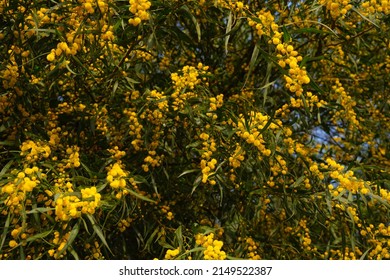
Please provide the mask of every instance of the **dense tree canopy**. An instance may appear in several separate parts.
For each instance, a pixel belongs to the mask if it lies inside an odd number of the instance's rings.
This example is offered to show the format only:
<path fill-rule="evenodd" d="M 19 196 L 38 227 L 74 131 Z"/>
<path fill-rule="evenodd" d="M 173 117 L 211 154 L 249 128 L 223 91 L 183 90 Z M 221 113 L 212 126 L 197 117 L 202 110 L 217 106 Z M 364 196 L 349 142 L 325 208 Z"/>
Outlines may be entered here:
<path fill-rule="evenodd" d="M 390 2 L 386 0 L 251 1 L 211 0 L 62 0 L 54 1 L 0 0 L 0 259 L 381 259 L 390 259 L 390 114 Z"/>

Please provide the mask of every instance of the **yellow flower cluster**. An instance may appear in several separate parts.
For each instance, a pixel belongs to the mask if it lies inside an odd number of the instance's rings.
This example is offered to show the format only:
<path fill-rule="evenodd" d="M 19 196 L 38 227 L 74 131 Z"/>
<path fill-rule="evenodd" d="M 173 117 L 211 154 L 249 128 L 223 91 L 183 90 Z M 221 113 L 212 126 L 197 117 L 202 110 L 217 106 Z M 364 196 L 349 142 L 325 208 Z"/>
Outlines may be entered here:
<path fill-rule="evenodd" d="M 215 111 L 223 105 L 223 101 L 224 95 L 222 94 L 220 94 L 215 97 L 213 97 L 209 98 L 210 106 L 209 110 L 211 111 Z"/>
<path fill-rule="evenodd" d="M 146 98 L 150 105 L 150 108 L 148 108 L 141 114 L 140 118 L 143 119 L 147 118 L 149 122 L 157 126 L 160 126 L 165 116 L 165 115 L 169 110 L 168 99 L 164 92 L 158 92 L 157 90 L 153 90 L 148 94 L 147 98 Z"/>
<path fill-rule="evenodd" d="M 33 190 L 40 182 L 38 179 L 36 174 L 40 171 L 35 165 L 32 169 L 28 167 L 23 171 L 17 173 L 16 178 L 12 181 L 5 184 L 1 189 L 1 193 L 7 194 L 9 196 L 4 200 L 5 206 L 6 204 L 13 213 L 18 213 L 21 208 L 21 202 L 25 201 L 26 197 L 26 194 L 32 192 Z"/>
<path fill-rule="evenodd" d="M 58 109 L 63 113 L 73 113 L 74 111 L 78 111 L 83 112 L 86 107 L 87 106 L 81 103 L 76 104 L 67 102 L 63 102 L 58 105 Z"/>
<path fill-rule="evenodd" d="M 90 0 L 82 0 L 83 4 L 83 8 L 85 9 L 87 13 L 92 14 L 95 12 L 94 7 L 94 1 Z"/>
<path fill-rule="evenodd" d="M 336 122 L 340 119 L 348 120 L 350 128 L 354 126 L 359 126 L 359 121 L 357 120 L 357 116 L 355 111 L 354 110 L 356 103 L 353 99 L 346 91 L 339 79 L 335 79 L 335 84 L 332 88 L 332 96 L 331 94 L 332 99 L 336 100 L 344 109 L 345 110 L 337 110 L 334 114 L 334 122 Z"/>
<path fill-rule="evenodd" d="M 102 135 L 107 135 L 109 132 L 109 128 L 107 123 L 108 117 L 108 111 L 105 106 L 100 109 L 98 108 L 98 104 L 95 103 L 94 106 L 96 118 L 96 129 L 100 131 Z"/>
<path fill-rule="evenodd" d="M 128 217 L 125 219 L 121 219 L 118 223 L 118 227 L 120 232 L 124 232 L 131 224 L 133 220 L 132 218 Z"/>
<path fill-rule="evenodd" d="M 109 26 L 106 24 L 102 26 L 101 33 L 101 39 L 104 41 L 110 41 L 110 42 L 114 41 L 115 37 L 114 33 L 113 32 L 113 26 Z M 104 45 L 104 42 L 101 42 L 102 45 Z"/>
<path fill-rule="evenodd" d="M 162 213 L 164 213 L 165 214 L 167 219 L 170 220 L 172 220 L 174 218 L 174 214 L 170 211 L 170 207 L 167 205 L 163 205 L 161 208 Z"/>
<path fill-rule="evenodd" d="M 133 25 L 134 26 L 138 26 L 141 22 L 149 19 L 150 15 L 147 11 L 150 9 L 151 3 L 150 1 L 146 0 L 129 0 L 130 5 L 129 10 L 135 17 L 129 19 L 129 24 Z"/>
<path fill-rule="evenodd" d="M 283 158 L 282 156 L 278 155 L 277 155 L 274 160 L 272 160 L 270 171 L 271 170 L 274 177 L 275 175 L 275 177 L 281 174 L 286 175 L 288 171 L 287 163 Z"/>
<path fill-rule="evenodd" d="M 135 57 L 143 61 L 148 61 L 152 60 L 153 56 L 152 54 L 145 49 L 136 49 L 138 50 L 133 50 L 130 55 Z"/>
<path fill-rule="evenodd" d="M 163 70 L 168 70 L 170 65 L 171 65 L 171 62 L 172 58 L 170 57 L 170 53 L 171 52 L 167 51 L 166 52 L 164 55 L 161 59 L 159 63 L 159 66 L 160 70 L 165 71 Z"/>
<path fill-rule="evenodd" d="M 90 243 L 85 244 L 85 249 L 90 250 L 91 252 L 90 257 L 87 259 L 95 259 L 97 260 L 104 259 L 104 257 L 102 253 L 100 248 L 101 246 L 96 240 L 92 246 Z"/>
<path fill-rule="evenodd" d="M 66 159 L 66 165 L 63 167 L 66 169 L 72 168 L 76 168 L 80 166 L 79 153 L 79 147 L 75 146 L 71 146 L 73 147 L 68 147 L 66 150 L 66 154 L 68 155 L 68 159 Z"/>
<path fill-rule="evenodd" d="M 53 129 L 47 132 L 48 136 L 50 137 L 49 142 L 50 146 L 54 146 L 55 147 L 59 144 L 61 139 L 60 136 L 61 128 L 59 127 L 55 128 L 53 128 Z"/>
<path fill-rule="evenodd" d="M 72 44 L 71 42 L 70 48 L 66 42 L 61 42 L 57 44 L 57 48 L 56 49 L 52 49 L 50 53 L 46 57 L 49 62 L 55 61 L 56 57 L 60 57 L 62 54 L 69 55 L 76 55 L 77 53 L 80 49 L 81 48 L 79 44 L 73 42 Z"/>
<path fill-rule="evenodd" d="M 229 101 L 242 105 L 243 105 L 247 102 L 253 102 L 255 101 L 254 96 L 255 96 L 253 91 L 249 90 L 243 90 L 239 92 L 239 93 L 231 95 L 229 98 Z"/>
<path fill-rule="evenodd" d="M 10 240 L 8 245 L 12 248 L 13 248 L 19 245 L 25 246 L 26 244 L 26 240 L 28 237 L 29 236 L 28 233 L 31 232 L 30 230 L 26 229 L 26 227 L 16 225 L 14 229 L 11 232 L 12 240 Z"/>
<path fill-rule="evenodd" d="M 66 256 L 66 251 L 62 252 L 61 255 L 59 255 L 62 250 L 64 249 L 66 244 L 67 244 L 70 234 L 68 231 L 64 236 L 60 237 L 60 233 L 57 231 L 54 232 L 54 237 L 52 242 L 55 246 L 59 246 L 55 249 L 50 249 L 48 252 L 50 256 L 56 258 L 54 259 L 58 259 L 64 257 L 65 254 Z"/>
<path fill-rule="evenodd" d="M 292 92 L 299 96 L 302 94 L 303 90 L 302 85 L 310 83 L 310 78 L 309 78 L 305 69 L 299 66 L 299 62 L 302 61 L 302 57 L 298 56 L 298 52 L 294 50 L 294 46 L 284 43 L 285 44 L 277 44 L 276 49 L 278 53 L 277 57 L 279 58 L 278 64 L 283 68 L 285 68 L 287 64 L 289 67 L 288 75 L 283 75 L 286 82 L 286 87 Z"/>
<path fill-rule="evenodd" d="M 119 160 L 126 155 L 126 152 L 124 151 L 119 150 L 119 147 L 115 145 L 113 149 L 108 149 L 108 152 L 110 152 L 112 158 L 116 160 Z"/>
<path fill-rule="evenodd" d="M 23 142 L 20 148 L 21 150 L 20 156 L 25 156 L 27 161 L 30 162 L 34 162 L 42 158 L 47 158 L 51 155 L 51 151 L 50 147 L 42 142 L 39 141 L 35 142 L 31 140 L 26 140 L 28 141 Z"/>
<path fill-rule="evenodd" d="M 217 120 L 217 114 L 213 113 L 219 108 L 222 107 L 223 103 L 224 94 L 220 94 L 215 97 L 210 97 L 209 100 L 209 112 L 206 113 L 207 116 L 210 117 L 215 120 L 216 118 Z"/>
<path fill-rule="evenodd" d="M 205 248 L 203 252 L 205 261 L 206 260 L 222 260 L 226 259 L 226 253 L 222 250 L 221 250 L 223 246 L 223 242 L 218 240 L 214 238 L 214 233 L 207 234 L 209 235 L 198 234 L 195 236 L 196 244 L 197 244 Z"/>
<path fill-rule="evenodd" d="M 352 249 L 347 246 L 342 250 L 336 249 L 338 250 L 332 249 L 330 249 L 329 252 L 330 253 L 326 252 L 321 256 L 325 259 L 327 258 L 330 260 L 358 260 L 363 254 L 360 249 L 356 246 Z"/>
<path fill-rule="evenodd" d="M 355 207 L 350 206 L 346 208 L 346 210 L 349 216 L 352 217 L 353 221 L 356 223 L 357 223 L 361 220 L 360 219 L 358 215 L 357 208 Z"/>
<path fill-rule="evenodd" d="M 319 165 L 315 162 L 314 161 L 310 161 L 310 167 L 309 169 L 312 175 L 316 176 L 321 180 L 323 180 L 325 176 L 324 177 L 323 171 L 322 173 L 319 169 L 319 167 L 323 168 L 325 165 L 323 163 Z"/>
<path fill-rule="evenodd" d="M 233 3 L 231 3 L 231 7 L 234 9 L 235 9 L 236 12 L 239 12 L 243 10 L 248 8 L 247 4 L 246 6 L 242 1 L 236 1 Z"/>
<path fill-rule="evenodd" d="M 95 209 L 99 206 L 101 195 L 97 191 L 96 187 L 92 187 L 90 188 L 86 188 L 81 190 L 81 199 L 75 195 L 70 195 L 62 194 L 56 199 L 55 204 L 55 213 L 58 219 L 63 221 L 67 221 L 73 218 L 77 218 L 81 216 L 81 214 L 95 214 Z"/>
<path fill-rule="evenodd" d="M 376 227 L 371 224 L 365 227 L 367 228 L 361 230 L 360 233 L 363 236 L 368 236 L 370 237 L 369 241 L 373 248 L 368 255 L 368 259 L 377 260 L 385 259 L 390 260 L 390 239 L 389 241 L 390 233 L 390 225 L 386 225 L 381 223 Z"/>
<path fill-rule="evenodd" d="M 234 169 L 239 167 L 241 166 L 241 162 L 245 159 L 245 155 L 246 153 L 244 149 L 238 144 L 236 144 L 236 148 L 232 156 L 229 157 L 229 165 Z M 233 171 L 235 170 L 231 170 Z"/>
<path fill-rule="evenodd" d="M 0 97 L 0 114 L 3 114 L 3 116 L 10 112 L 9 107 L 13 104 L 12 99 L 12 97 L 8 95 L 3 95 L 1 96 Z"/>
<path fill-rule="evenodd" d="M 247 258 L 251 260 L 260 260 L 261 258 L 257 251 L 258 247 L 258 243 L 254 241 L 251 237 L 248 237 L 246 240 L 248 254 L 247 252 Z"/>
<path fill-rule="evenodd" d="M 164 157 L 164 155 L 158 155 L 157 156 L 156 151 L 152 150 L 150 151 L 148 151 L 148 157 L 147 155 L 144 159 L 145 164 L 142 165 L 143 170 L 146 172 L 150 171 L 149 170 L 149 166 L 156 167 L 160 166 L 162 161 Z"/>
<path fill-rule="evenodd" d="M 370 0 L 368 1 L 364 1 L 361 5 L 363 12 L 362 14 L 366 16 L 372 15 L 376 13 L 382 13 L 386 15 L 390 14 L 390 1 L 386 0 Z"/>
<path fill-rule="evenodd" d="M 328 11 L 329 11 L 332 18 L 335 19 L 340 18 L 338 17 L 344 18 L 347 13 L 353 6 L 351 5 L 349 0 L 320 0 L 319 2 L 320 4 L 325 6 Z"/>
<path fill-rule="evenodd" d="M 60 195 L 55 202 L 55 213 L 58 219 L 63 221 L 67 221 L 71 219 L 72 218 L 77 218 L 81 216 L 81 212 L 77 209 L 78 204 L 80 200 L 77 196 L 73 195 Z"/>
<path fill-rule="evenodd" d="M 268 12 L 264 9 L 257 13 L 258 17 L 256 21 L 250 18 L 248 18 L 248 22 L 250 26 L 254 28 L 256 31 L 257 35 L 261 36 L 264 35 L 268 36 L 272 36 L 273 38 L 274 43 L 278 44 L 281 40 L 283 34 L 278 31 L 279 27 L 274 21 L 274 17 L 269 10 Z"/>
<path fill-rule="evenodd" d="M 197 95 L 192 91 L 196 85 L 200 84 L 202 80 L 199 76 L 205 74 L 208 69 L 208 66 L 204 66 L 200 62 L 197 67 L 189 66 L 184 66 L 181 71 L 181 74 L 175 73 L 171 73 L 171 79 L 173 83 L 174 92 L 172 93 L 171 98 L 173 99 L 172 106 L 175 111 L 184 109 L 185 101 L 190 98 Z"/>
<path fill-rule="evenodd" d="M 369 193 L 370 189 L 365 185 L 368 183 L 358 179 L 354 176 L 354 172 L 350 170 L 346 172 L 343 171 L 344 167 L 336 162 L 335 160 L 329 158 L 325 160 L 328 165 L 327 167 L 330 171 L 330 177 L 339 183 L 337 187 L 331 184 L 328 187 L 330 192 L 333 197 L 337 197 L 338 195 L 343 194 L 347 192 L 351 192 L 353 194 L 360 193 L 364 195 Z"/>
<path fill-rule="evenodd" d="M 130 130 L 129 131 L 129 135 L 135 138 L 131 143 L 133 147 L 138 152 L 141 148 L 142 141 L 141 139 L 142 137 L 141 132 L 143 128 L 143 127 L 142 123 L 141 125 L 138 119 L 137 114 L 134 110 L 130 109 L 124 109 L 124 114 L 128 116 L 128 121 Z"/>
<path fill-rule="evenodd" d="M 308 91 L 306 94 L 305 98 L 306 106 L 312 109 L 315 107 L 319 108 L 324 106 L 328 103 L 323 100 L 320 100 L 317 95 L 313 94 L 313 93 Z M 300 108 L 305 107 L 305 105 L 303 101 L 303 99 L 296 99 L 293 97 L 290 98 L 291 106 L 291 107 L 296 108 Z"/>
<path fill-rule="evenodd" d="M 389 191 L 385 189 L 381 188 L 380 191 L 380 196 L 385 199 L 389 204 L 390 202 L 390 191 Z"/>
<path fill-rule="evenodd" d="M 177 248 L 173 250 L 169 249 L 167 251 L 165 255 L 164 259 L 169 260 L 175 259 L 175 258 L 180 252 L 179 248 Z"/>
<path fill-rule="evenodd" d="M 296 229 L 295 233 L 297 237 L 299 237 L 301 244 L 302 248 L 307 251 L 316 250 L 315 246 L 313 249 L 311 246 L 312 241 L 310 235 L 310 231 L 308 227 L 307 226 L 307 221 L 306 219 L 302 219 L 299 221 L 299 225 Z"/>
<path fill-rule="evenodd" d="M 6 89 L 14 87 L 16 83 L 19 76 L 19 73 L 18 66 L 15 61 L 15 63 L 9 64 L 7 65 L 5 70 L 1 71 L 2 81 L 4 89 Z"/>
<path fill-rule="evenodd" d="M 266 156 L 270 156 L 271 151 L 265 147 L 265 141 L 261 132 L 269 120 L 269 117 L 259 112 L 250 111 L 248 119 L 241 114 L 239 116 L 239 120 L 236 126 L 234 123 L 237 128 L 236 134 L 243 139 L 248 143 L 253 145 L 259 150 L 260 154 Z M 273 122 L 269 127 L 272 129 L 276 128 L 276 126 Z M 247 128 L 246 123 L 249 127 Z"/>
<path fill-rule="evenodd" d="M 212 173 L 215 169 L 217 162 L 217 160 L 213 158 L 209 161 L 202 159 L 204 160 L 201 160 L 202 178 L 202 183 L 207 183 L 208 181 L 211 185 L 215 185 L 217 181 L 213 180 L 209 180 L 209 176 L 210 176 L 214 173 Z"/>
<path fill-rule="evenodd" d="M 128 193 L 130 192 L 126 189 L 127 185 L 126 179 L 128 178 L 128 180 L 128 181 L 133 188 L 138 191 L 138 188 L 137 183 L 133 177 L 127 178 L 129 174 L 128 171 L 124 170 L 124 168 L 123 164 L 119 161 L 118 162 L 113 164 L 108 167 L 107 175 L 106 179 L 110 185 L 116 192 L 115 198 L 119 199 L 124 195 L 130 194 Z"/>
<path fill-rule="evenodd" d="M 206 183 L 208 182 L 208 180 L 211 185 L 215 185 L 217 181 L 213 180 L 209 180 L 209 177 L 215 169 L 216 168 L 217 160 L 213 158 L 211 158 L 212 154 L 216 151 L 216 144 L 214 139 L 210 138 L 209 134 L 205 133 L 201 133 L 199 137 L 202 141 L 203 140 L 202 144 L 203 146 L 202 151 L 203 151 L 202 155 L 202 159 L 200 164 L 202 172 L 202 183 Z"/>
<path fill-rule="evenodd" d="M 287 43 L 283 43 L 282 40 L 283 33 L 278 31 L 280 27 L 274 21 L 275 19 L 273 15 L 268 11 L 263 10 L 258 13 L 258 22 L 248 18 L 249 25 L 255 28 L 259 36 L 264 35 L 270 37 L 268 43 L 276 46 L 278 63 L 283 69 L 287 65 L 289 66 L 288 75 L 283 75 L 286 82 L 286 86 L 290 91 L 294 93 L 299 97 L 303 92 L 302 85 L 310 83 L 310 80 L 304 67 L 300 67 L 299 63 L 303 58 L 299 56 L 297 51 L 295 51 L 293 46 Z M 297 103 L 294 98 L 292 101 L 294 107 L 301 107 L 303 103 L 300 99 Z M 318 97 L 310 93 L 310 96 L 313 102 L 318 101 Z M 320 103 L 321 106 L 324 105 Z"/>
<path fill-rule="evenodd" d="M 117 188 L 124 189 L 126 186 L 126 177 L 128 176 L 128 172 L 124 170 L 120 163 L 115 163 L 108 168 L 107 176 L 106 178 L 110 185 L 113 189 L 119 189 Z"/>
<path fill-rule="evenodd" d="M 152 90 L 147 98 L 147 100 L 151 101 L 156 102 L 159 109 L 164 112 L 168 111 L 168 102 L 167 98 L 164 93 L 165 92 L 159 92 L 156 90 Z"/>

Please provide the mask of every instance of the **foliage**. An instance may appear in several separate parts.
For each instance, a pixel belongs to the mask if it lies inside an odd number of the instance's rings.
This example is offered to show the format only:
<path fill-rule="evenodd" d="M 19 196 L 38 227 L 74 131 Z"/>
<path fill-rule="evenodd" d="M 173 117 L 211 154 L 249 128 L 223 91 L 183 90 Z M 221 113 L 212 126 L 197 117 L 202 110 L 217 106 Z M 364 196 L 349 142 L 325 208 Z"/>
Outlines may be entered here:
<path fill-rule="evenodd" d="M 328 0 L 308 1 L 101 0 L 13 1 L 0 0 L 0 78 L 2 85 L 0 100 L 0 259 L 261 259 L 390 259 L 389 101 L 390 97 L 390 5 L 387 0 L 353 1 Z"/>

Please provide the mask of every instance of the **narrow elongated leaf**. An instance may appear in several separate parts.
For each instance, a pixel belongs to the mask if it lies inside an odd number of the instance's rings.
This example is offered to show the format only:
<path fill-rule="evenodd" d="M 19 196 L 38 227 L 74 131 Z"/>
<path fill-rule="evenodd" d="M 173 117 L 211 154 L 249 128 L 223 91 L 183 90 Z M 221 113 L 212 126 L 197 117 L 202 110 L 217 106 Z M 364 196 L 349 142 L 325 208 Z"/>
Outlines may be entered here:
<path fill-rule="evenodd" d="M 13 160 L 10 161 L 4 166 L 0 172 L 0 178 L 4 176 L 5 172 L 6 173 L 13 163 Z"/>
<path fill-rule="evenodd" d="M 180 174 L 177 178 L 179 178 L 187 174 L 196 173 L 194 172 L 199 172 L 200 170 L 198 167 L 197 169 L 193 169 L 187 170 Z"/>
<path fill-rule="evenodd" d="M 135 191 L 128 188 L 125 189 L 132 195 L 142 200 L 154 203 L 155 203 L 157 202 L 153 200 L 140 194 Z"/>
<path fill-rule="evenodd" d="M 25 214 L 29 214 L 44 213 L 50 211 L 55 210 L 55 208 L 39 207 L 25 212 L 27 213 Z"/>
<path fill-rule="evenodd" d="M 182 250 L 183 246 L 183 238 L 182 227 L 181 225 L 176 229 L 175 234 L 175 236 L 181 250 Z"/>
<path fill-rule="evenodd" d="M 300 177 L 296 180 L 295 181 L 289 188 L 293 189 L 297 187 L 305 180 L 306 176 L 302 176 Z"/>
<path fill-rule="evenodd" d="M 246 84 L 257 63 L 257 59 L 260 51 L 260 46 L 257 44 L 256 44 L 253 50 L 249 65 L 249 68 L 244 85 Z"/>
<path fill-rule="evenodd" d="M 49 230 L 38 234 L 36 234 L 26 239 L 27 242 L 32 242 L 38 239 L 44 238 L 50 234 L 53 230 Z"/>
<path fill-rule="evenodd" d="M 202 180 L 202 175 L 201 175 L 197 177 L 193 184 L 193 189 L 192 187 L 191 195 L 194 193 L 196 189 L 200 184 Z"/>
<path fill-rule="evenodd" d="M 197 20 L 190 10 L 187 5 L 183 5 L 182 8 L 183 10 L 187 12 L 187 13 L 190 17 L 192 21 L 195 26 L 196 34 L 197 32 L 198 42 L 202 41 L 201 40 L 201 31 L 199 22 Z"/>
<path fill-rule="evenodd" d="M 355 7 L 351 7 L 353 8 L 351 10 L 355 12 L 365 20 L 369 22 L 375 26 L 375 27 L 380 28 L 380 26 L 376 23 L 360 13 Z"/>
<path fill-rule="evenodd" d="M 231 32 L 232 26 L 232 11 L 230 11 L 228 18 L 228 20 L 225 34 L 229 34 L 230 30 Z M 225 52 L 227 55 L 228 51 L 228 44 L 230 37 L 230 35 L 227 35 L 225 38 Z"/>
<path fill-rule="evenodd" d="M 68 247 L 72 245 L 72 244 L 76 238 L 78 234 L 80 228 L 78 223 L 77 222 L 71 231 L 68 238 L 67 242 L 60 252 L 58 252 L 58 255 L 60 255 L 64 253 L 68 248 Z"/>
<path fill-rule="evenodd" d="M 7 218 L 5 223 L 3 232 L 1 236 L 0 251 L 1 251 L 5 241 L 8 231 L 10 223 L 11 214 L 9 213 L 8 212 Z"/>
<path fill-rule="evenodd" d="M 94 231 L 98 236 L 102 242 L 111 253 L 113 254 L 106 240 L 102 230 L 101 229 L 96 223 L 95 218 L 90 214 L 87 215 L 87 216 L 91 223 Z"/>

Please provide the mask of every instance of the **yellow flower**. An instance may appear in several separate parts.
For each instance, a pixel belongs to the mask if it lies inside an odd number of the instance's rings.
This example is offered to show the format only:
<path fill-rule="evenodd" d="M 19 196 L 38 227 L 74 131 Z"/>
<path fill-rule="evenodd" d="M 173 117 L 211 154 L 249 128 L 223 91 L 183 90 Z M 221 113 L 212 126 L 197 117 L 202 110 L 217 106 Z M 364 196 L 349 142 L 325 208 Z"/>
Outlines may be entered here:
<path fill-rule="evenodd" d="M 46 56 L 48 57 L 46 57 L 49 62 L 51 62 L 55 60 L 55 54 L 56 53 L 52 52 L 51 53 Z"/>
<path fill-rule="evenodd" d="M 15 240 L 11 240 L 9 243 L 9 246 L 12 248 L 16 247 L 18 244 Z"/>

